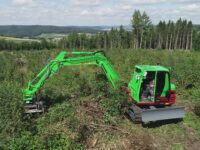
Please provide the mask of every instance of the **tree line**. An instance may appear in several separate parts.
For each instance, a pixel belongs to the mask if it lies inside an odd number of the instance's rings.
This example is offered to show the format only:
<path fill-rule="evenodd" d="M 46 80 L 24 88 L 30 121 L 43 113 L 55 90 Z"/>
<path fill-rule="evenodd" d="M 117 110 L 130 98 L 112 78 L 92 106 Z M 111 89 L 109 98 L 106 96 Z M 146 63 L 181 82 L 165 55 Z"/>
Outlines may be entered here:
<path fill-rule="evenodd" d="M 151 21 L 148 15 L 144 12 L 141 15 L 140 11 L 135 11 L 132 18 L 133 38 L 134 44 L 134 48 L 143 48 L 172 49 L 184 49 L 189 50 L 187 49 L 192 49 L 193 37 L 193 26 L 191 21 L 183 20 L 181 18 L 175 22 L 174 22 L 170 20 L 168 22 L 162 21 L 159 22 L 157 26 L 153 26 Z"/>
<path fill-rule="evenodd" d="M 168 22 L 164 21 L 160 21 L 157 25 L 153 25 L 150 18 L 146 12 L 141 13 L 138 9 L 133 14 L 131 19 L 132 31 L 127 31 L 122 25 L 118 28 L 113 28 L 109 31 L 100 32 L 93 34 L 79 33 L 75 32 L 71 33 L 67 36 L 59 40 L 50 40 L 42 39 L 41 42 L 13 42 L 4 40 L 0 40 L 0 50 L 28 50 L 37 49 L 35 50 L 56 48 L 63 49 L 78 49 L 82 50 L 87 49 L 106 49 L 121 48 L 125 49 L 129 48 L 140 49 L 165 49 L 172 50 L 177 49 L 190 50 L 194 49 L 196 50 L 200 50 L 200 32 L 194 28 L 192 22 L 180 18 L 176 22 L 169 20 Z"/>
<path fill-rule="evenodd" d="M 34 38 L 42 34 L 43 33 L 53 33 L 57 34 L 61 33 L 62 34 L 66 34 L 74 32 L 87 33 L 96 33 L 100 31 L 101 31 L 101 27 L 97 27 L 81 26 L 61 26 L 43 25 L 0 25 L 0 35 L 3 36 L 16 37 L 20 38 L 27 37 Z"/>
<path fill-rule="evenodd" d="M 42 39 L 41 38 L 40 42 L 34 41 L 16 41 L 10 40 L 0 39 L 0 50 L 18 50 L 16 51 L 21 50 L 36 50 L 51 49 L 56 48 L 56 47 L 55 43 L 50 40 Z"/>

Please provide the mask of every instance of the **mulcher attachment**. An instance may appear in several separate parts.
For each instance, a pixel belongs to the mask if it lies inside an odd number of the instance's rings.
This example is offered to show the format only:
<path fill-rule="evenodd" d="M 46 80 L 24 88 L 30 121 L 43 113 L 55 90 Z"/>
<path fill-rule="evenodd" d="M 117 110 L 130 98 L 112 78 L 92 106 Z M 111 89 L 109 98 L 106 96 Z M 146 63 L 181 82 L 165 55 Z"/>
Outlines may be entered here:
<path fill-rule="evenodd" d="M 135 122 L 148 122 L 152 121 L 167 120 L 176 119 L 180 119 L 184 118 L 185 114 L 185 111 L 184 107 L 171 107 L 159 108 L 152 106 L 151 106 L 147 108 L 141 108 L 139 107 L 134 104 L 132 104 L 129 108 L 128 113 L 131 119 Z"/>
<path fill-rule="evenodd" d="M 25 105 L 24 107 L 25 111 L 25 113 L 33 114 L 36 113 L 43 113 L 45 110 L 44 103 L 41 101 L 30 102 L 28 101 Z"/>

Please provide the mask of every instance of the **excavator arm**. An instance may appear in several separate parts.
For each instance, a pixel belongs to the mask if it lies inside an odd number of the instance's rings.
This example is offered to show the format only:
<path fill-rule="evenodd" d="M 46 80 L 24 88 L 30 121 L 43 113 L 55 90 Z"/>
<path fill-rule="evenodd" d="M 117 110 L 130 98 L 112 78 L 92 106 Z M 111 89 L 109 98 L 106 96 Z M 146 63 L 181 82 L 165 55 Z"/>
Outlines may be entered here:
<path fill-rule="evenodd" d="M 58 72 L 60 68 L 67 66 L 86 65 L 96 65 L 102 68 L 107 78 L 111 83 L 114 88 L 116 88 L 117 83 L 119 80 L 119 76 L 115 70 L 113 68 L 105 56 L 103 52 L 99 51 L 95 52 L 60 52 L 58 56 L 54 59 L 49 62 L 41 71 L 32 81 L 29 81 L 28 86 L 27 88 L 23 89 L 23 100 L 29 103 L 30 102 L 32 101 L 34 97 L 37 92 L 44 84 L 49 78 Z"/>

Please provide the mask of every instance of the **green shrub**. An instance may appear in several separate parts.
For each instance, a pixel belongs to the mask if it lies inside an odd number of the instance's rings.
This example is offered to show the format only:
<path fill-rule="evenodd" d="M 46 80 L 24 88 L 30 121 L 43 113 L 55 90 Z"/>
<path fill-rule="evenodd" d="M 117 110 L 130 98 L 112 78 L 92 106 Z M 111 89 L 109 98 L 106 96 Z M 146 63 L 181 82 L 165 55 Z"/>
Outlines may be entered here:
<path fill-rule="evenodd" d="M 38 137 L 37 136 L 33 136 L 31 132 L 25 131 L 21 133 L 20 136 L 18 136 L 14 138 L 10 141 L 8 147 L 6 148 L 9 148 L 11 150 L 29 150 L 42 149 L 42 144 L 38 141 Z"/>
<path fill-rule="evenodd" d="M 3 133 L 7 136 L 16 134 L 22 130 L 24 126 L 23 119 L 23 108 L 22 93 L 19 84 L 5 81 L 0 83 L 0 124 L 0 134 L 4 134 Z"/>
<path fill-rule="evenodd" d="M 61 134 L 53 134 L 49 136 L 45 139 L 43 147 L 45 148 L 43 149 L 56 150 L 65 150 L 69 149 L 70 150 L 74 150 L 83 149 L 81 145 L 80 144 L 76 144 L 71 141 L 65 134 L 59 133 Z"/>
<path fill-rule="evenodd" d="M 47 113 L 40 117 L 37 121 L 37 126 L 38 132 L 43 132 L 45 128 L 49 125 L 54 125 L 59 122 L 65 121 L 66 122 L 68 127 L 72 130 L 75 130 L 78 124 L 77 120 L 75 116 L 75 110 L 74 106 L 67 101 L 60 104 L 56 104 L 56 105 L 49 108 L 48 113 Z"/>
<path fill-rule="evenodd" d="M 199 101 L 197 101 L 194 109 L 194 113 L 198 116 L 200 117 L 200 99 L 197 100 Z"/>
<path fill-rule="evenodd" d="M 120 90 L 116 90 L 116 91 L 112 89 L 111 90 L 107 90 L 107 94 L 108 93 L 106 98 L 102 100 L 101 101 L 101 105 L 105 108 L 107 112 L 114 116 L 117 116 L 122 114 L 123 112 L 123 107 L 127 100 L 127 96 L 126 96 L 124 91 L 122 89 Z"/>
<path fill-rule="evenodd" d="M 7 148 L 7 149 L 14 150 L 34 150 L 38 149 L 43 150 L 49 149 L 47 150 L 79 150 L 83 149 L 82 146 L 82 145 L 75 143 L 70 139 L 63 133 L 56 133 L 56 131 L 55 130 L 53 134 L 43 135 L 33 135 L 29 132 L 24 132 L 18 137 L 17 137 L 10 142 Z M 45 139 L 44 137 L 45 135 Z"/>
<path fill-rule="evenodd" d="M 7 149 L 14 138 L 20 134 L 20 132 L 26 128 L 27 122 L 27 121 L 23 119 L 23 103 L 22 99 L 21 90 L 19 84 L 12 82 L 11 82 L 4 81 L 0 83 L 0 128 L 0 149 Z"/>

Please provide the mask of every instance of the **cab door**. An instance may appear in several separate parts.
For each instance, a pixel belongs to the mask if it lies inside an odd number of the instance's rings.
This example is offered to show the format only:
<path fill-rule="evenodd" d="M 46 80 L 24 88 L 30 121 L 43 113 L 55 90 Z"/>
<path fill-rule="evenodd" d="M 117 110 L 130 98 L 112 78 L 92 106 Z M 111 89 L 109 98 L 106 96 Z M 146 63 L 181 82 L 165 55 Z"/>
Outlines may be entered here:
<path fill-rule="evenodd" d="M 140 69 L 136 68 L 134 72 L 133 76 L 129 84 L 130 94 L 133 99 L 134 99 L 134 101 L 138 102 L 140 101 L 139 94 L 140 96 L 140 92 L 142 77 L 143 77 L 142 75 L 142 71 Z"/>
<path fill-rule="evenodd" d="M 168 92 L 170 88 L 169 76 L 169 73 L 168 72 L 160 71 L 161 72 L 157 72 L 156 85 L 156 96 L 159 97 L 166 97 L 167 90 Z"/>

